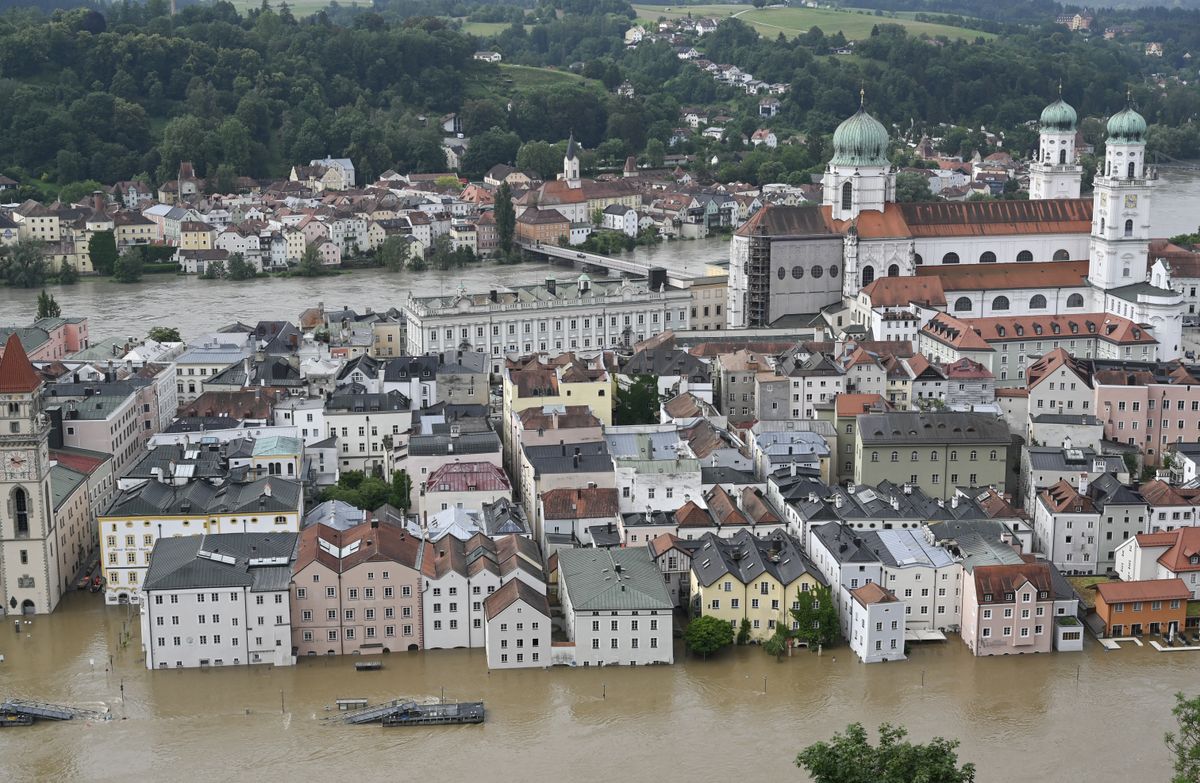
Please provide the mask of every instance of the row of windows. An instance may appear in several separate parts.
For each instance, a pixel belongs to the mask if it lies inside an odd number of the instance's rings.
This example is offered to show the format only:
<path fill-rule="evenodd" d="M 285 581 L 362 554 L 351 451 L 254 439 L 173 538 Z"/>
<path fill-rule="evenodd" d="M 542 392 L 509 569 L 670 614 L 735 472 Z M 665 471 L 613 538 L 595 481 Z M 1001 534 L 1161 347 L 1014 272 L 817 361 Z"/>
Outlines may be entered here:
<path fill-rule="evenodd" d="M 890 458 L 890 462 L 899 462 L 900 451 L 891 451 Z M 948 461 L 954 462 L 958 460 L 958 452 L 952 449 L 949 453 Z M 978 461 L 978 451 L 972 449 L 969 453 L 969 461 Z M 871 462 L 880 462 L 880 451 L 873 451 L 871 455 Z M 934 451 L 929 454 L 929 461 L 936 462 L 939 460 L 939 453 Z M 911 452 L 910 461 L 915 462 L 919 461 L 919 453 L 915 450 Z M 994 449 L 989 452 L 989 459 L 995 461 L 998 457 L 998 451 Z"/>
<path fill-rule="evenodd" d="M 1015 259 L 1019 263 L 1028 263 L 1034 260 L 1033 251 L 1023 250 L 1018 252 Z M 959 254 L 954 252 L 947 252 L 942 259 L 942 264 L 959 264 L 961 260 Z M 1065 249 L 1060 249 L 1053 252 L 1052 261 L 1070 261 L 1070 252 Z M 979 258 L 979 263 L 996 263 L 998 259 L 996 254 L 992 251 L 984 251 Z M 919 265 L 923 260 L 918 253 L 915 257 Z"/>
<path fill-rule="evenodd" d="M 957 298 L 952 309 L 956 312 L 970 312 L 973 308 L 973 301 L 966 296 Z M 991 310 L 996 311 L 1006 311 L 1010 309 L 1011 305 L 1009 298 L 1005 296 L 998 296 L 993 299 Z M 1029 300 L 1028 309 L 1033 310 L 1047 309 L 1047 300 L 1044 295 L 1036 294 Z M 1066 304 L 1066 308 L 1084 308 L 1085 300 L 1081 294 L 1076 293 L 1069 296 Z"/>
<path fill-rule="evenodd" d="M 825 273 L 825 268 L 818 265 L 813 265 L 809 270 L 808 275 L 814 279 L 819 279 L 823 277 Z M 800 265 L 795 265 L 791 267 L 791 275 L 795 280 L 803 279 L 805 275 L 805 269 Z M 840 272 L 840 268 L 836 265 L 832 265 L 828 267 L 828 273 L 831 278 L 836 278 Z M 784 280 L 787 273 L 784 267 L 780 267 L 777 271 L 777 279 Z M 888 275 L 897 277 L 899 269 L 896 265 L 897 275 Z"/>

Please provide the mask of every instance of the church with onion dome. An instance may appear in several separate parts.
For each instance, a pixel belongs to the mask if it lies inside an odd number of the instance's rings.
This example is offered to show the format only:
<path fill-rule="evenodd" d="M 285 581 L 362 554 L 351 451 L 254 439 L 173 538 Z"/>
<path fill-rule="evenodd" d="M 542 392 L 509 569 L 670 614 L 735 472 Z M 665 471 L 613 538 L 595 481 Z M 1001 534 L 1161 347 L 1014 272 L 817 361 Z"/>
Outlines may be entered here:
<path fill-rule="evenodd" d="M 1109 118 L 1104 158 L 1089 198 L 1080 198 L 1083 171 L 1075 148 L 1078 114 L 1061 96 L 1041 112 L 1037 156 L 1030 164 L 1030 199 L 911 203 L 896 202 L 896 169 L 889 160 L 890 133 L 869 111 L 861 94 L 858 111 L 839 125 L 833 136 L 833 153 L 822 176 L 821 205 L 764 206 L 735 232 L 731 247 L 727 313 L 731 326 L 751 328 L 810 324 L 827 326 L 837 335 L 916 340 L 931 320 L 955 333 L 973 332 L 980 325 L 1020 328 L 1063 323 L 1092 334 L 1137 334 L 1137 344 L 1103 348 L 1118 357 L 1141 360 L 1178 358 L 1182 353 L 1182 296 L 1149 283 L 1150 211 L 1156 174 L 1146 164 L 1146 120 L 1130 105 Z M 1024 379 L 1025 361 L 995 370 L 998 384 L 1013 385 Z"/>

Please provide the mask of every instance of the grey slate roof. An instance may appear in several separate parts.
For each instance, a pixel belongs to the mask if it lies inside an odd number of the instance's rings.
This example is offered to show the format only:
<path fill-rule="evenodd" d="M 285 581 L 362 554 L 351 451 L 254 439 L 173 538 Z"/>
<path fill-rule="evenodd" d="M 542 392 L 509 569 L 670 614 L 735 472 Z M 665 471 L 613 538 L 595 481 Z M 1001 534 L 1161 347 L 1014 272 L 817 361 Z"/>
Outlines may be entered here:
<path fill-rule="evenodd" d="M 67 498 L 83 483 L 87 481 L 87 475 L 61 464 L 57 464 L 50 469 L 50 483 L 52 499 L 54 508 L 58 509 Z"/>
<path fill-rule="evenodd" d="M 711 377 L 709 365 L 686 351 L 678 349 L 657 348 L 644 350 L 637 353 L 627 361 L 622 370 L 625 375 L 686 376 L 692 381 L 702 383 L 708 381 Z"/>
<path fill-rule="evenodd" d="M 498 453 L 501 449 L 500 439 L 494 431 L 465 433 L 454 437 L 449 434 L 420 435 L 412 436 L 409 441 L 409 456 L 442 456 L 452 454 L 475 454 Z"/>
<path fill-rule="evenodd" d="M 247 587 L 254 592 L 287 590 L 291 579 L 291 567 L 297 540 L 297 533 L 229 533 L 161 538 L 156 542 L 147 575 L 142 587 L 144 591 Z M 284 558 L 282 565 L 251 564 L 252 559 Z"/>
<path fill-rule="evenodd" d="M 1101 424 L 1099 419 L 1089 414 L 1072 414 L 1050 413 L 1042 413 L 1033 417 L 1032 422 L 1042 424 L 1067 424 L 1097 426 Z"/>
<path fill-rule="evenodd" d="M 1098 508 L 1102 508 L 1107 505 L 1139 505 L 1146 504 L 1145 500 L 1137 489 L 1124 485 L 1113 474 L 1105 473 L 1090 482 L 1086 493 L 1088 497 L 1092 499 Z"/>
<path fill-rule="evenodd" d="M 537 474 L 552 474 L 576 472 L 604 472 L 613 470 L 613 462 L 605 441 L 572 444 L 537 446 L 525 446 L 524 453 Z M 576 449 L 579 453 L 579 463 L 577 467 L 573 464 Z"/>
<path fill-rule="evenodd" d="M 319 523 L 338 530 L 344 531 L 363 523 L 366 517 L 363 510 L 341 500 L 327 500 L 313 507 L 305 514 L 302 524 L 303 529 Z"/>
<path fill-rule="evenodd" d="M 530 528 L 524 512 L 521 506 L 505 498 L 500 498 L 492 504 L 485 503 L 481 506 L 484 525 L 487 535 L 491 537 L 511 534 L 520 535 L 526 535 L 530 533 Z"/>
<path fill-rule="evenodd" d="M 801 552 L 800 541 L 782 531 L 775 531 L 764 537 L 755 536 L 745 530 L 738 530 L 732 537 L 724 538 L 708 532 L 700 539 L 701 544 L 692 555 L 691 567 L 700 583 L 706 587 L 728 574 L 745 585 L 767 572 L 785 586 L 807 573 L 822 584 L 827 584 L 813 564 Z"/>
<path fill-rule="evenodd" d="M 195 480 L 178 487 L 152 481 L 133 489 L 122 491 L 111 502 L 103 516 L 177 516 L 219 513 L 268 513 L 296 511 L 300 508 L 302 487 L 298 482 L 273 476 L 242 484 L 227 484 L 217 487 L 205 480 Z"/>
<path fill-rule="evenodd" d="M 754 476 L 753 472 L 738 470 L 734 468 L 725 466 L 713 466 L 705 467 L 701 466 L 701 483 L 705 486 L 720 484 L 745 485 L 762 483 Z"/>
<path fill-rule="evenodd" d="M 1071 471 L 1078 472 L 1093 472 L 1093 464 L 1095 460 L 1103 460 L 1105 471 L 1117 473 L 1127 471 L 1123 460 L 1120 456 L 1112 455 L 1107 456 L 1098 454 L 1090 448 L 1028 447 L 1029 464 L 1033 470 Z"/>
<path fill-rule="evenodd" d="M 346 411 L 351 412 L 403 411 L 411 409 L 410 400 L 404 395 L 397 391 L 382 393 L 347 394 L 337 393 L 326 402 L 326 410 L 332 412 Z"/>
<path fill-rule="evenodd" d="M 866 544 L 863 531 L 850 529 L 836 523 L 828 523 L 811 528 L 812 534 L 822 541 L 825 547 L 839 563 L 853 562 L 858 563 L 877 563 L 881 560 Z"/>
<path fill-rule="evenodd" d="M 566 549 L 558 551 L 560 579 L 575 611 L 673 610 L 673 604 L 664 585 L 662 574 L 646 549 L 639 547 L 631 549 Z"/>
<path fill-rule="evenodd" d="M 981 414 L 952 412 L 942 413 L 904 412 L 865 414 L 857 415 L 857 430 L 864 445 L 879 445 L 917 443 L 976 443 L 1009 445 L 1011 438 L 1007 425 L 993 417 Z"/>

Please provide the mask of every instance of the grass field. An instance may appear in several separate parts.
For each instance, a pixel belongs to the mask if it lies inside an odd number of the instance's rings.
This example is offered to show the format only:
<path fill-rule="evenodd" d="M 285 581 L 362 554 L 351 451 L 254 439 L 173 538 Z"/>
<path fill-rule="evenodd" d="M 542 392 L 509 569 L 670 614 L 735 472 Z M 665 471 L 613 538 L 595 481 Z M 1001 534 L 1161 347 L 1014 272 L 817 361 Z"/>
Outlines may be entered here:
<path fill-rule="evenodd" d="M 287 0 L 287 4 L 292 14 L 297 18 L 307 16 L 328 7 L 330 0 Z M 241 14 L 261 7 L 261 0 L 229 0 Z M 360 6 L 368 8 L 372 7 L 370 0 L 359 2 L 352 0 L 339 0 L 340 5 L 348 7 L 355 7 Z M 282 4 L 284 0 L 269 0 L 269 5 L 274 9 L 278 9 Z"/>
<path fill-rule="evenodd" d="M 517 89 L 537 88 L 570 83 L 585 83 L 596 84 L 598 83 L 571 72 L 545 68 L 511 64 L 500 64 L 502 75 L 513 80 L 513 87 Z"/>
<path fill-rule="evenodd" d="M 462 26 L 463 33 L 484 37 L 493 35 L 509 27 L 509 23 L 470 22 L 464 20 Z"/>
<path fill-rule="evenodd" d="M 714 4 L 710 5 L 677 6 L 633 4 L 639 19 L 654 21 L 660 17 L 675 18 L 688 15 L 720 18 L 735 16 L 750 25 L 763 36 L 774 37 L 781 33 L 788 37 L 799 35 L 816 26 L 828 35 L 840 31 L 849 39 L 861 39 L 869 36 L 873 27 L 878 24 L 889 23 L 901 25 L 915 35 L 925 34 L 953 38 L 993 37 L 988 34 L 945 25 L 919 22 L 906 18 L 891 18 L 827 9 L 799 8 L 768 8 L 756 9 L 749 5 Z"/>

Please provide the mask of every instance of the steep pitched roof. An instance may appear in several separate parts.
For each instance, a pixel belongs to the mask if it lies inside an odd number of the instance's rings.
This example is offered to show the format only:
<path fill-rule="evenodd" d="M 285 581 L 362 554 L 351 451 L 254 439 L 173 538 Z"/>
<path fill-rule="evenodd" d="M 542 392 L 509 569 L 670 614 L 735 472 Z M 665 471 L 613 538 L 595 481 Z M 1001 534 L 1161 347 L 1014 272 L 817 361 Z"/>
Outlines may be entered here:
<path fill-rule="evenodd" d="M 7 393 L 30 393 L 34 391 L 41 385 L 42 381 L 33 367 L 17 334 L 14 332 L 9 335 L 3 355 L 0 359 L 0 392 Z"/>

